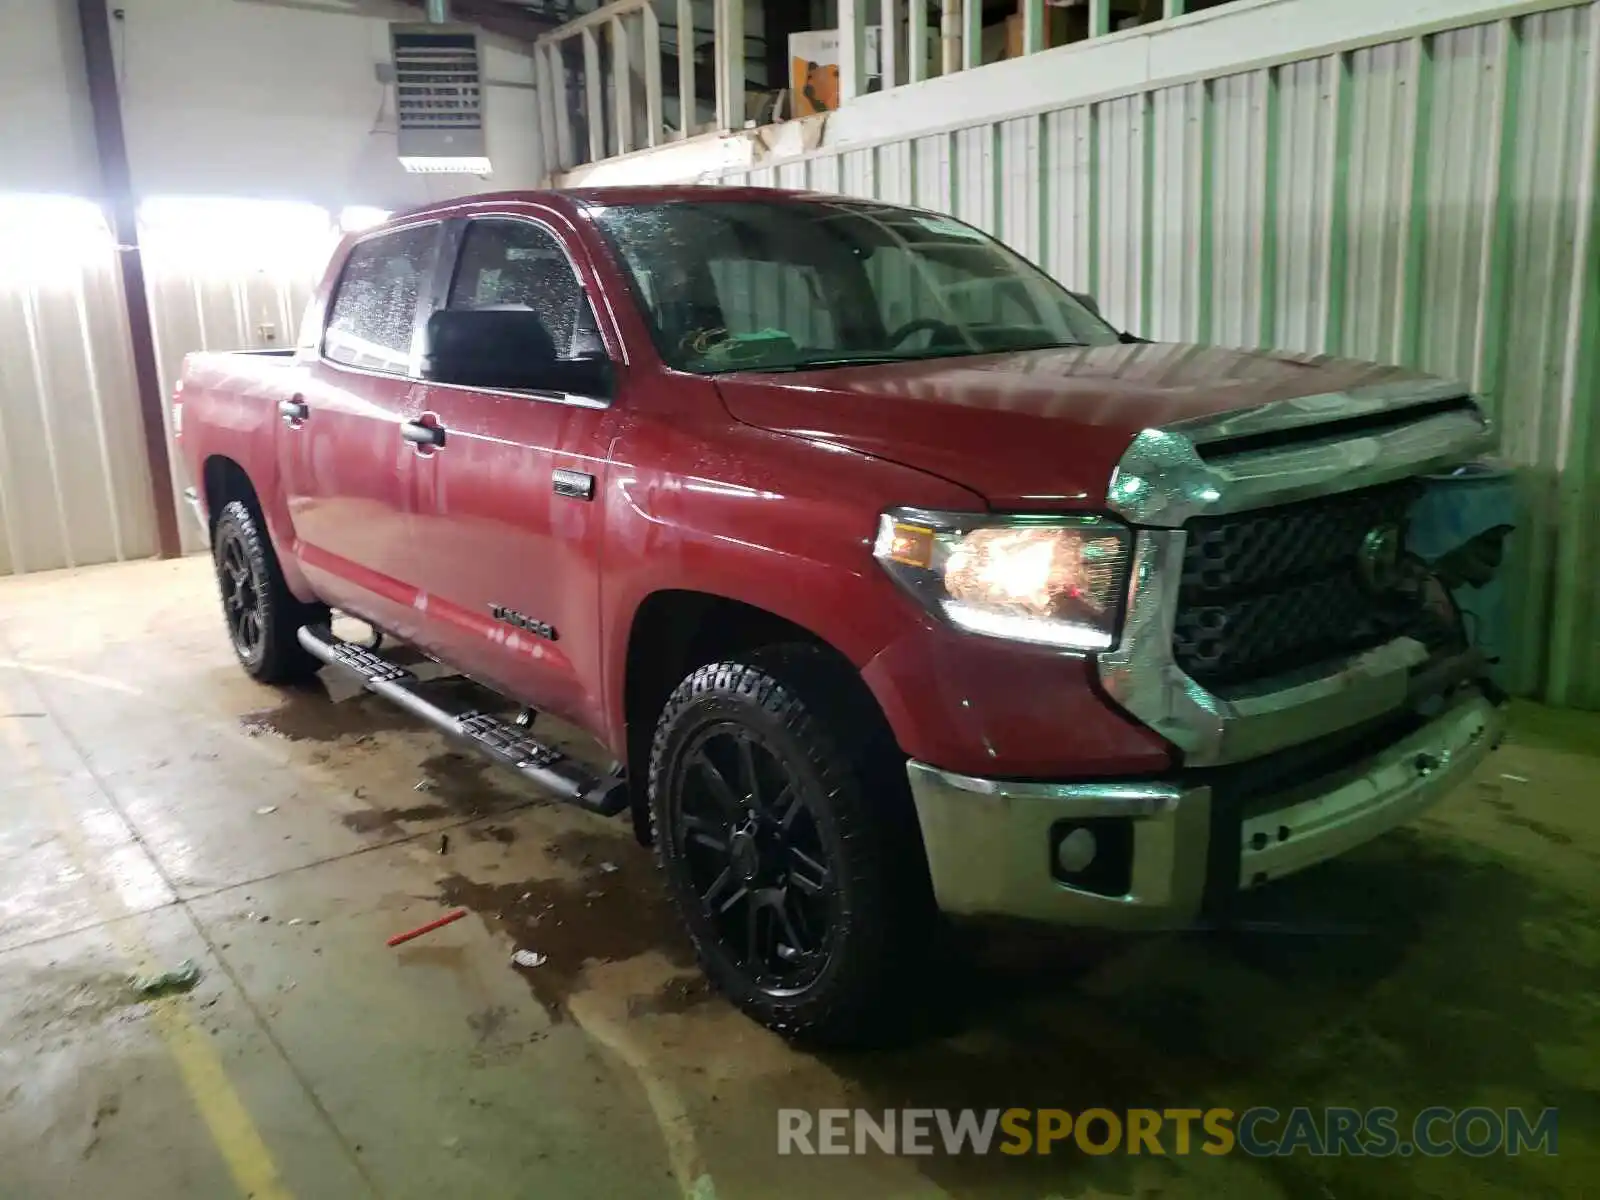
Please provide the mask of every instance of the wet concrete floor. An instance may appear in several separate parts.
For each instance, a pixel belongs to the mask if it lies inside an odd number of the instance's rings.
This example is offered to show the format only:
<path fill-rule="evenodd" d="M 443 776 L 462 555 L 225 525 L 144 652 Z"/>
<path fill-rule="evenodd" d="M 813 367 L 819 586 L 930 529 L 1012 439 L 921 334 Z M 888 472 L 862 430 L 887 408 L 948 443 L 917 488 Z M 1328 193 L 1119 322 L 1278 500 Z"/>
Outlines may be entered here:
<path fill-rule="evenodd" d="M 1511 744 L 1425 821 L 1254 898 L 1246 929 L 1143 938 L 1014 930 L 957 940 L 899 1049 L 854 1055 L 800 1053 L 753 1025 L 708 991 L 656 883 L 653 863 L 624 826 L 553 804 L 372 697 L 258 688 L 231 661 L 204 560 L 114 566 L 0 583 L 0 1197 L 520 1197 L 1197 1197 L 1580 1196 L 1600 1178 L 1600 717 L 1519 706 Z M 779 1156 L 778 1109 L 1244 1108 L 1395 1107 L 1404 1123 L 1426 1106 L 1560 1109 L 1558 1154 L 1382 1158 L 1173 1154 L 1088 1154 L 1066 1140 L 1050 1154 Z M 188 961 L 202 972 L 192 993 L 152 1001 L 129 980 Z M 459 905 L 471 916 L 397 949 L 384 940 Z M 536 968 L 512 965 L 517 948 L 545 956 Z"/>

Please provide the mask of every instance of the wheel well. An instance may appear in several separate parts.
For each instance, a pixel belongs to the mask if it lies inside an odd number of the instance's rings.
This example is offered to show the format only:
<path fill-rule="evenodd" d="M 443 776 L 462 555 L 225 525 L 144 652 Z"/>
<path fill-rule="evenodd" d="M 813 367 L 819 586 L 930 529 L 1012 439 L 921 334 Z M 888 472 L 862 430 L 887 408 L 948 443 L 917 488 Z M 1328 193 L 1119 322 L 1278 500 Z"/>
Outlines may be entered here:
<path fill-rule="evenodd" d="M 234 500 L 242 500 L 253 509 L 259 508 L 254 489 L 245 470 L 235 461 L 222 455 L 213 455 L 204 462 L 202 473 L 202 484 L 209 524 L 213 529 L 221 509 Z"/>
<path fill-rule="evenodd" d="M 648 841 L 648 799 L 644 786 L 656 719 L 673 689 L 699 666 L 725 659 L 736 659 L 763 647 L 804 645 L 819 650 L 828 669 L 853 691 L 886 733 L 889 725 L 851 660 L 812 631 L 758 607 L 711 594 L 672 589 L 650 595 L 636 612 L 628 643 L 624 690 L 628 775 L 637 784 L 631 789 L 635 828 L 642 841 Z"/>

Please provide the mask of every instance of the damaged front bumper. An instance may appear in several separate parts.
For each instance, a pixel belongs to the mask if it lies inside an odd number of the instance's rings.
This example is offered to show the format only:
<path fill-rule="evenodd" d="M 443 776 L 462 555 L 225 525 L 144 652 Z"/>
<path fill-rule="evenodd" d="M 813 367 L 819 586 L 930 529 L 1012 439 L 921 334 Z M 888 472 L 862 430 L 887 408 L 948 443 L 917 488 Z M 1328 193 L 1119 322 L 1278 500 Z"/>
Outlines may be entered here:
<path fill-rule="evenodd" d="M 1346 852 L 1421 814 L 1467 777 L 1504 735 L 1504 708 L 1473 686 L 1457 690 L 1443 710 L 1367 757 L 1353 750 L 1332 767 L 1298 779 L 1269 761 L 1257 764 L 1274 782 L 1243 790 L 1217 772 L 1196 772 L 1175 781 L 1070 783 L 1016 782 L 955 775 L 914 760 L 907 766 L 936 896 L 944 912 L 961 915 L 996 915 L 1079 925 L 1128 928 L 1174 928 L 1192 923 L 1207 907 L 1236 893 Z"/>

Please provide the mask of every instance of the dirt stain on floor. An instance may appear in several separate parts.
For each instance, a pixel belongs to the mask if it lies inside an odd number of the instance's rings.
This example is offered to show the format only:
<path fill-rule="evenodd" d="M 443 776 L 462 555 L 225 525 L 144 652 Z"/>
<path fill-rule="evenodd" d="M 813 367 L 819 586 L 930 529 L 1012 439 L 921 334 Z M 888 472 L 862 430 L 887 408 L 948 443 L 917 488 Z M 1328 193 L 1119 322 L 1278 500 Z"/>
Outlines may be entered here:
<path fill-rule="evenodd" d="M 248 736 L 270 735 L 296 742 L 357 743 L 377 733 L 419 731 L 426 728 L 421 721 L 393 704 L 374 695 L 360 694 L 335 703 L 317 683 L 285 690 L 285 700 L 275 708 L 248 713 L 239 718 L 240 724 Z"/>
<path fill-rule="evenodd" d="M 438 820 L 465 820 L 498 815 L 551 802 L 535 789 L 481 756 L 468 751 L 447 751 L 424 758 L 418 768 L 419 778 L 412 794 L 416 802 L 386 807 L 364 791 L 356 797 L 366 806 L 341 813 L 340 822 L 353 832 L 387 838 L 405 837 L 416 831 L 407 826 Z M 475 840 L 492 840 L 506 844 L 515 840 L 515 832 L 499 825 L 466 831 Z"/>
<path fill-rule="evenodd" d="M 629 1016 L 641 1016 L 685 1013 L 714 999 L 714 994 L 708 981 L 703 974 L 697 973 L 676 976 L 666 981 L 650 995 L 630 997 L 627 1007 Z"/>
<path fill-rule="evenodd" d="M 454 874 L 440 880 L 440 903 L 473 910 L 493 929 L 506 935 L 515 949 L 527 949 L 545 958 L 539 967 L 514 966 L 553 1020 L 563 1019 L 566 1000 L 579 985 L 586 963 L 623 961 L 651 951 L 663 953 L 675 966 L 691 967 L 693 952 L 663 891 L 649 852 L 620 838 L 572 832 L 551 842 L 545 849 L 580 872 L 576 879 L 532 879 L 514 883 L 482 883 Z"/>

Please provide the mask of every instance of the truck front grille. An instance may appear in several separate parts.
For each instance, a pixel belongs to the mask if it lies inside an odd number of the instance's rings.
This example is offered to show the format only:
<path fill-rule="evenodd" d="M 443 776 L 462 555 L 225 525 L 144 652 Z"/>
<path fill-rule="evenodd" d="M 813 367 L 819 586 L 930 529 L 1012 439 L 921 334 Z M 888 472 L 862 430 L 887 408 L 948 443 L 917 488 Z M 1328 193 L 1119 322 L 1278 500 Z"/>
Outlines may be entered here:
<path fill-rule="evenodd" d="M 1257 511 L 1193 519 L 1186 524 L 1187 540 L 1174 629 L 1173 656 L 1183 670 L 1206 688 L 1223 691 L 1374 647 L 1406 632 L 1433 642 L 1425 617 L 1413 596 L 1401 593 L 1375 594 L 1364 585 L 1357 571 L 1359 556 L 1368 532 L 1391 524 L 1403 530 L 1406 514 L 1421 492 L 1420 482 L 1409 480 Z"/>

